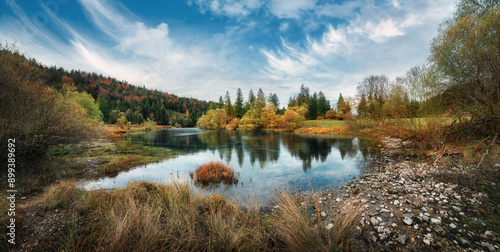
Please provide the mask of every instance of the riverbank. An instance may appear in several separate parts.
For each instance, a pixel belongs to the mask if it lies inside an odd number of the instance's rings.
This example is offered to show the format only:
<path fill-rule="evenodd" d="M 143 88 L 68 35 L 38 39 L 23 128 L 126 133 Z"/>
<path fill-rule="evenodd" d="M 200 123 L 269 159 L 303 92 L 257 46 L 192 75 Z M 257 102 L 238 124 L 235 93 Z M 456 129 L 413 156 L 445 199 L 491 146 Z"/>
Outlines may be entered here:
<path fill-rule="evenodd" d="M 399 150 L 394 148 L 401 143 L 396 139 L 385 139 L 385 153 L 388 157 L 386 162 L 380 163 L 378 170 L 361 178 L 354 179 L 345 186 L 314 193 L 305 193 L 302 198 L 312 198 L 316 202 L 318 214 L 310 218 L 322 218 L 325 223 L 334 221 L 336 209 L 347 201 L 360 204 L 362 213 L 356 228 L 358 232 L 357 246 L 362 250 L 431 251 L 498 251 L 500 247 L 500 223 L 498 199 L 500 164 L 494 164 L 482 171 L 478 171 L 475 165 L 466 165 L 459 161 L 449 159 L 443 162 L 417 162 L 406 160 L 391 160 L 391 155 Z"/>
<path fill-rule="evenodd" d="M 443 153 L 426 162 L 416 162 L 411 155 L 402 155 L 402 148 L 407 148 L 410 143 L 392 138 L 384 138 L 381 143 L 383 161 L 377 161 L 378 170 L 361 178 L 355 178 L 345 186 L 314 193 L 300 193 L 297 198 L 288 195 L 288 201 L 278 200 L 272 211 L 258 212 L 259 206 L 252 205 L 248 208 L 235 208 L 235 204 L 216 194 L 207 197 L 188 193 L 191 200 L 184 202 L 180 210 L 191 212 L 189 226 L 178 231 L 177 235 L 184 238 L 175 241 L 176 249 L 200 249 L 206 246 L 213 249 L 228 247 L 236 249 L 249 248 L 290 250 L 303 246 L 315 246 L 318 250 L 331 249 L 351 250 L 444 251 L 464 251 L 468 249 L 494 251 L 499 249 L 500 240 L 498 198 L 499 167 L 494 163 L 481 174 L 474 167 Z M 125 231 L 131 228 L 108 228 L 110 223 L 124 221 L 132 223 L 142 217 L 138 212 L 122 213 L 122 216 L 136 216 L 131 219 L 109 219 L 117 214 L 105 206 L 123 200 L 123 205 L 116 205 L 114 211 L 129 207 L 130 196 L 138 202 L 134 209 L 153 214 L 149 216 L 155 224 L 139 222 L 144 233 L 159 231 L 158 235 L 172 232 L 174 226 L 163 225 L 173 213 L 164 199 L 158 204 L 150 204 L 153 197 L 156 201 L 159 192 L 173 189 L 153 183 L 137 183 L 126 189 L 117 189 L 109 191 L 84 192 L 73 187 L 72 182 L 63 181 L 40 194 L 19 199 L 19 245 L 14 250 L 19 251 L 43 249 L 54 250 L 78 250 L 91 244 L 97 249 L 116 249 L 125 247 L 111 247 L 110 243 L 96 242 L 112 233 Z M 109 163 L 97 163 L 104 156 L 134 155 L 131 149 L 127 151 L 114 140 L 101 138 L 86 146 L 84 152 L 74 151 L 59 154 L 69 163 L 79 160 L 78 165 L 88 175 L 99 176 L 98 169 Z M 154 152 L 145 155 L 143 147 L 134 147 L 138 155 L 154 158 L 164 158 Z M 140 240 L 144 238 L 140 233 L 126 234 L 124 240 Z M 161 239 L 148 236 L 149 241 L 163 248 L 173 248 L 154 239 Z M 182 239 L 196 239 L 189 247 L 182 247 Z M 283 233 L 276 231 L 292 224 L 297 225 Z M 222 218 L 219 211 L 225 211 L 232 218 Z M 207 236 L 196 238 L 195 229 Z M 207 244 L 218 236 L 218 244 Z M 230 229 L 229 233 L 210 224 Z M 340 228 L 342 220 L 348 220 L 346 225 Z M 223 205 L 228 206 L 223 210 L 214 210 Z M 97 232 L 106 229 L 107 234 Z M 252 239 L 242 239 L 250 235 Z M 306 235 L 307 239 L 297 238 Z M 293 223 L 285 221 L 294 219 Z"/>

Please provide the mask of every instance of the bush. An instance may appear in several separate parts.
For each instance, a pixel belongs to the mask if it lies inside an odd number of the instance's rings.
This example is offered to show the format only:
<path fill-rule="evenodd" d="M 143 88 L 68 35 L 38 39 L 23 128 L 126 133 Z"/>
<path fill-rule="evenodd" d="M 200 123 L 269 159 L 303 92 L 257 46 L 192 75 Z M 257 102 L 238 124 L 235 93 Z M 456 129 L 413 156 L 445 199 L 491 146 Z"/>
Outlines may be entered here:
<path fill-rule="evenodd" d="M 200 165 L 195 172 L 196 176 L 195 181 L 203 185 L 207 185 L 211 183 L 217 184 L 222 182 L 229 185 L 238 182 L 238 179 L 234 176 L 234 172 L 232 168 L 226 165 L 220 161 L 213 161 Z"/>
<path fill-rule="evenodd" d="M 326 119 L 336 119 L 336 112 L 333 110 L 328 110 L 325 115 Z"/>
<path fill-rule="evenodd" d="M 50 148 L 63 144 L 77 143 L 82 140 L 90 139 L 96 132 L 98 125 L 96 120 L 90 119 L 87 110 L 80 105 L 79 100 L 87 104 L 88 97 L 84 95 L 79 95 L 76 91 L 64 92 L 57 91 L 47 86 L 43 77 L 43 73 L 33 60 L 29 60 L 12 49 L 0 48 L 0 141 L 6 143 L 8 138 L 16 138 L 16 161 L 22 163 L 45 155 Z M 0 153 L 0 159 L 6 157 L 7 148 L 1 148 Z"/>
<path fill-rule="evenodd" d="M 323 116 L 319 116 L 318 115 L 317 120 L 324 120 L 325 118 Z"/>
<path fill-rule="evenodd" d="M 226 130 L 236 130 L 239 124 L 240 120 L 241 119 L 235 118 L 233 118 L 233 119 L 230 123 L 225 126 Z"/>

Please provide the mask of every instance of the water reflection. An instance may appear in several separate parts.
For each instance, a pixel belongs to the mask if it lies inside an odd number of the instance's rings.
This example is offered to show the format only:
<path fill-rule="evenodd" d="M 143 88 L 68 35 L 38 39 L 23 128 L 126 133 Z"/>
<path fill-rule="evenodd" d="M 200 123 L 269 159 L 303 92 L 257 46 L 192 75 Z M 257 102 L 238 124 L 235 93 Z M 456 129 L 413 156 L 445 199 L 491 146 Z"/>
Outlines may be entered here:
<path fill-rule="evenodd" d="M 313 161 L 324 163 L 333 150 L 337 150 L 340 154 L 342 161 L 346 158 L 355 159 L 358 154 L 361 154 L 362 159 L 371 159 L 377 151 L 377 143 L 370 141 L 363 141 L 356 138 L 343 138 L 317 137 L 283 133 L 252 131 L 205 131 L 197 129 L 176 129 L 170 130 L 154 132 L 130 136 L 129 141 L 135 142 L 139 141 L 151 146 L 171 148 L 190 153 L 208 150 L 215 151 L 219 154 L 220 159 L 230 164 L 234 151 L 238 160 L 239 167 L 242 167 L 245 153 L 248 154 L 252 167 L 258 162 L 261 169 L 265 168 L 267 162 L 275 162 L 279 159 L 282 146 L 295 157 L 302 161 L 302 169 L 305 171 L 312 168 Z"/>
<path fill-rule="evenodd" d="M 261 195 L 266 195 L 278 186 L 291 186 L 299 189 L 309 187 L 316 189 L 328 186 L 333 186 L 345 184 L 347 179 L 353 176 L 359 177 L 375 169 L 371 161 L 377 154 L 377 142 L 354 139 L 304 136 L 286 133 L 243 131 L 208 131 L 197 129 L 172 129 L 128 136 L 123 141 L 130 144 L 140 143 L 149 146 L 173 149 L 181 153 L 178 158 L 166 160 L 157 164 L 151 164 L 118 174 L 117 178 L 104 178 L 87 184 L 87 188 L 107 188 L 124 186 L 129 180 L 143 180 L 167 182 L 170 174 L 175 173 L 179 179 L 189 181 L 189 172 L 195 170 L 200 164 L 218 159 L 224 161 L 234 168 L 240 183 L 237 187 L 218 189 L 233 195 L 243 196 L 257 192 Z"/>

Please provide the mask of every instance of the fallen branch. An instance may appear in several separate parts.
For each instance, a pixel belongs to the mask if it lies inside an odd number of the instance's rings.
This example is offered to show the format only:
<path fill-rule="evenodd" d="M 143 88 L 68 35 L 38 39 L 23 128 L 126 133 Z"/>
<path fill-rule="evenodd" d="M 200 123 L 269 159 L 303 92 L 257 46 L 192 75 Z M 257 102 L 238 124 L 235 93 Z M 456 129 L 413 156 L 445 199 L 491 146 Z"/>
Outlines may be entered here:
<path fill-rule="evenodd" d="M 481 159 L 476 168 L 476 169 L 479 168 L 480 165 L 483 161 L 485 157 L 489 152 L 490 147 L 494 144 L 498 136 L 498 132 L 497 132 L 494 137 L 491 143 L 486 147 L 486 151 L 483 155 Z"/>
<path fill-rule="evenodd" d="M 442 153 L 438 156 L 436 158 L 433 163 L 433 165 L 444 155 L 447 149 L 446 145 Z"/>

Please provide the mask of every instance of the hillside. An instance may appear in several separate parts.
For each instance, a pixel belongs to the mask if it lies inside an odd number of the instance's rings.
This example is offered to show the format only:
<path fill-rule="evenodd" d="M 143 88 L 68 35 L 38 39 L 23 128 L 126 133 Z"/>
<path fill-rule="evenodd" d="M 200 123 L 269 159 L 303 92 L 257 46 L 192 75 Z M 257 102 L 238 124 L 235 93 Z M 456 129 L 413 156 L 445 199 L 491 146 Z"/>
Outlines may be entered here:
<path fill-rule="evenodd" d="M 105 77 L 101 74 L 85 72 L 78 70 L 74 70 L 68 71 L 62 68 L 58 68 L 54 66 L 50 67 L 39 64 L 45 75 L 47 85 L 59 90 L 66 83 L 75 86 L 79 92 L 88 92 L 99 103 L 99 107 L 103 115 L 103 121 L 106 123 L 115 123 L 119 117 L 119 112 L 123 112 L 129 122 L 134 123 L 141 123 L 149 118 L 161 125 L 184 126 L 194 126 L 201 115 L 208 110 L 211 103 L 206 101 L 192 98 L 182 97 L 164 92 L 149 89 L 130 84 L 125 81 L 119 81 L 115 78 Z"/>

